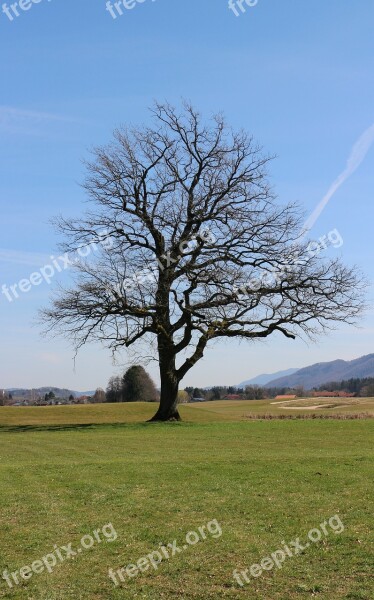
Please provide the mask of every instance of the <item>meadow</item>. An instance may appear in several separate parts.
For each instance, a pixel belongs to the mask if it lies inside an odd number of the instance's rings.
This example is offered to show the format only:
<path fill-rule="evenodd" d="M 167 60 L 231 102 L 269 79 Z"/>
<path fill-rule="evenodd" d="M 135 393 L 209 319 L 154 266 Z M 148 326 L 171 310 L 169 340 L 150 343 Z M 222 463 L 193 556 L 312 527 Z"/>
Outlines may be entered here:
<path fill-rule="evenodd" d="M 257 417 L 297 414 L 373 414 L 373 400 L 345 403 L 336 407 L 310 408 L 326 402 L 314 399 L 290 410 L 268 401 L 248 402 L 218 402 L 181 406 L 183 423 L 149 424 L 142 422 L 155 412 L 151 404 L 135 404 L 16 408 L 0 407 L 0 523 L 0 571 L 15 572 L 65 545 L 77 549 L 82 538 L 111 524 L 117 535 L 114 541 L 103 540 L 56 565 L 49 574 L 46 570 L 10 587 L 0 578 L 0 598 L 24 600 L 210 599 L 220 598 L 281 600 L 306 598 L 368 600 L 374 597 L 373 562 L 373 419 L 261 419 Z M 233 577 L 234 569 L 245 570 L 297 538 L 304 542 L 309 532 L 336 515 L 344 525 L 344 531 L 332 531 L 298 554 L 286 558 L 280 568 L 265 570 L 242 588 Z M 116 587 L 107 574 L 130 564 L 175 541 L 182 548 L 188 532 L 196 532 L 212 520 L 218 523 L 223 535 L 210 535 L 149 569 L 141 571 Z"/>

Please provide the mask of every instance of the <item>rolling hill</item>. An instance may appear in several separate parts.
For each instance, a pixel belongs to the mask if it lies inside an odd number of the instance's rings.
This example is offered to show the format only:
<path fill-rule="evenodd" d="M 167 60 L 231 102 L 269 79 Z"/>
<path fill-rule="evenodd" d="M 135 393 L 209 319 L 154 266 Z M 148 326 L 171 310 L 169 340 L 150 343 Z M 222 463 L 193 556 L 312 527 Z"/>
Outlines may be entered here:
<path fill-rule="evenodd" d="M 370 354 L 350 361 L 338 360 L 329 362 L 319 363 L 297 370 L 294 374 L 273 379 L 266 384 L 269 387 L 287 387 L 292 388 L 300 386 L 306 389 L 311 389 L 330 382 L 338 382 L 354 378 L 374 377 L 374 354 Z"/>
<path fill-rule="evenodd" d="M 239 388 L 243 388 L 247 386 L 252 385 L 264 386 L 274 379 L 277 379 L 283 377 L 289 376 L 297 372 L 299 369 L 289 369 L 287 370 L 279 371 L 275 373 L 271 374 L 262 374 L 251 379 L 244 381 L 238 385 Z"/>

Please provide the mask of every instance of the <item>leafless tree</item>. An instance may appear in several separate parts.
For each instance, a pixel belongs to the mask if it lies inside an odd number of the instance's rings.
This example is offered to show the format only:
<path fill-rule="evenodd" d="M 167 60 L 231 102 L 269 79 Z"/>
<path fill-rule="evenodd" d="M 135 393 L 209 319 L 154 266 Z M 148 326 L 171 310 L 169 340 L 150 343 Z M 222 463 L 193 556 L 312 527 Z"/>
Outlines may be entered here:
<path fill-rule="evenodd" d="M 338 260 L 326 260 L 308 251 L 307 242 L 300 240 L 301 214 L 296 205 L 280 206 L 269 185 L 266 170 L 269 159 L 246 133 L 231 131 L 220 114 L 206 124 L 196 110 L 186 104 L 180 113 L 168 104 L 156 104 L 152 111 L 155 123 L 152 127 L 116 130 L 112 144 L 94 150 L 85 185 L 92 207 L 81 220 L 60 218 L 55 222 L 65 236 L 64 251 L 73 252 L 95 241 L 97 250 L 77 265 L 76 287 L 60 289 L 51 306 L 42 312 L 48 330 L 53 327 L 73 339 L 77 349 L 90 340 L 100 340 L 114 351 L 156 340 L 161 382 L 161 395 L 159 408 L 153 420 L 179 419 L 177 400 L 179 383 L 204 354 L 208 344 L 221 338 L 264 339 L 277 332 L 291 339 L 303 334 L 314 337 L 339 322 L 353 322 L 363 309 L 363 285 L 361 275 L 353 268 L 347 268 Z"/>
<path fill-rule="evenodd" d="M 106 402 L 106 396 L 105 391 L 101 388 L 97 388 L 93 397 L 92 400 L 93 403 L 102 403 Z"/>
<path fill-rule="evenodd" d="M 123 381 L 121 377 L 117 376 L 110 377 L 106 391 L 106 400 L 111 403 L 118 402 L 123 402 Z"/>

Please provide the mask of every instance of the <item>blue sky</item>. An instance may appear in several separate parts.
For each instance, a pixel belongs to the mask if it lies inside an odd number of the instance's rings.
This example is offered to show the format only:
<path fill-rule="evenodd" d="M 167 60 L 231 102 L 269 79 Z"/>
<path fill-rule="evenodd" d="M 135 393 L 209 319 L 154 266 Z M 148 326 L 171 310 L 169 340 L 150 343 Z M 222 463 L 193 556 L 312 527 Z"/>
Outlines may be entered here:
<path fill-rule="evenodd" d="M 48 221 L 54 214 L 79 215 L 84 209 L 84 192 L 79 186 L 84 174 L 82 163 L 92 145 L 108 142 L 115 127 L 122 123 L 144 123 L 149 118 L 147 110 L 155 98 L 178 104 L 184 96 L 207 115 L 222 109 L 233 126 L 246 128 L 276 158 L 271 167 L 271 179 L 281 201 L 300 201 L 309 215 L 344 168 L 355 142 L 374 122 L 373 46 L 374 4 L 371 0 L 282 0 L 262 0 L 237 18 L 224 0 L 146 0 L 114 20 L 106 9 L 106 0 L 42 0 L 11 20 L 0 10 L 0 42 L 2 59 L 0 65 L 0 198 L 2 230 L 0 244 L 0 286 L 14 284 L 42 266 L 51 254 L 56 254 L 58 240 Z M 0 294 L 0 387 L 53 385 L 83 390 L 106 385 L 109 376 L 124 369 L 130 359 L 124 354 L 115 367 L 108 351 L 97 346 L 89 346 L 79 354 L 74 370 L 73 353 L 65 341 L 54 338 L 42 339 L 34 322 L 37 309 L 47 303 L 53 284 L 41 284 L 11 303 Z M 374 313 L 370 311 L 359 330 L 343 327 L 315 345 L 276 337 L 258 345 L 229 343 L 214 346 L 186 379 L 185 385 L 233 384 L 261 373 L 338 358 L 348 359 L 373 352 Z M 372 281 L 374 273 L 373 240 L 374 143 L 360 166 L 333 197 L 310 233 L 315 239 L 337 228 L 344 241 L 342 248 L 329 250 L 351 264 L 358 264 Z M 157 381 L 156 364 L 148 367 Z"/>

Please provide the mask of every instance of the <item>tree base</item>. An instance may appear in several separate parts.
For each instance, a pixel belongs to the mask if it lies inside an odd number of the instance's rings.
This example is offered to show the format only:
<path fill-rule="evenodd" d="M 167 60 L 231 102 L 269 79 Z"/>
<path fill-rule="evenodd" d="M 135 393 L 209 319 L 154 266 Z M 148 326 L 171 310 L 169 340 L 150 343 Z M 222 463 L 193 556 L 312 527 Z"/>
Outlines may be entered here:
<path fill-rule="evenodd" d="M 161 411 L 159 410 L 151 419 L 146 422 L 179 422 L 182 420 L 178 410 L 169 411 L 167 412 Z"/>

